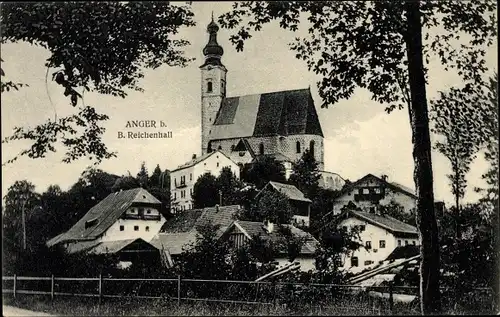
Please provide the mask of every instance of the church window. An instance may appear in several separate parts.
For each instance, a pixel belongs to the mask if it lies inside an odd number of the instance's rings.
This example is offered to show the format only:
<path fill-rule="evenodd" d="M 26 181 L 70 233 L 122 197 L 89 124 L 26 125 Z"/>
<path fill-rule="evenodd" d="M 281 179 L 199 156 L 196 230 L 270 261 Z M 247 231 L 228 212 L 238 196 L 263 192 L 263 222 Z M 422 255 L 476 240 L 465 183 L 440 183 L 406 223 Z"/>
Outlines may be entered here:
<path fill-rule="evenodd" d="M 301 146 L 300 141 L 297 141 L 296 144 L 296 152 L 299 153 L 301 152 Z"/>
<path fill-rule="evenodd" d="M 212 146 L 211 142 L 209 142 L 207 152 L 210 153 L 212 152 Z"/>
<path fill-rule="evenodd" d="M 260 143 L 259 147 L 259 151 L 260 155 L 263 155 L 264 153 L 264 144 L 262 143 Z"/>
<path fill-rule="evenodd" d="M 315 142 L 316 141 L 312 140 L 310 142 L 310 150 L 309 150 L 312 156 L 314 157 L 315 146 Z"/>
<path fill-rule="evenodd" d="M 213 88 L 212 86 L 212 82 L 210 81 L 208 81 L 207 84 L 207 91 L 208 93 L 212 92 Z"/>

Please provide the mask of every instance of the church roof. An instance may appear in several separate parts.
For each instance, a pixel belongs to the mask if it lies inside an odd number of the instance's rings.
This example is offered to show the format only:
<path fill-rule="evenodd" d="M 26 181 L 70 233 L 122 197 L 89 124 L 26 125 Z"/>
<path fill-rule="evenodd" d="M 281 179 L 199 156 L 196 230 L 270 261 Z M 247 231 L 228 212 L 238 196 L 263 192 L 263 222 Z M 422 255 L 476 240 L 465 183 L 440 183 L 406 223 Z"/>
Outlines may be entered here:
<path fill-rule="evenodd" d="M 222 103 L 211 130 L 210 139 L 213 140 L 233 138 L 256 137 L 278 135 L 310 134 L 323 136 L 321 127 L 311 94 L 310 89 L 300 89 L 298 90 L 292 90 L 225 98 Z"/>

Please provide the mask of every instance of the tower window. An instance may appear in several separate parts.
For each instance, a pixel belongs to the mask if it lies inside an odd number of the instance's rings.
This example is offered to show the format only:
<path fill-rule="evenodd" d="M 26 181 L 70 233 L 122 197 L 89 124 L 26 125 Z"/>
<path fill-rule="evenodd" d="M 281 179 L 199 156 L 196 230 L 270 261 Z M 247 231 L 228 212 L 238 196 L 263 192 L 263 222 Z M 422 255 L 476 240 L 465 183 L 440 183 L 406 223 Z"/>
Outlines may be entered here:
<path fill-rule="evenodd" d="M 209 81 L 207 83 L 207 92 L 209 93 L 213 91 L 212 83 L 213 82 Z"/>
<path fill-rule="evenodd" d="M 300 141 L 297 141 L 296 144 L 296 152 L 299 153 L 301 152 L 301 148 Z"/>
<path fill-rule="evenodd" d="M 259 151 L 260 155 L 263 155 L 264 153 L 264 144 L 262 143 L 260 143 L 259 147 Z"/>

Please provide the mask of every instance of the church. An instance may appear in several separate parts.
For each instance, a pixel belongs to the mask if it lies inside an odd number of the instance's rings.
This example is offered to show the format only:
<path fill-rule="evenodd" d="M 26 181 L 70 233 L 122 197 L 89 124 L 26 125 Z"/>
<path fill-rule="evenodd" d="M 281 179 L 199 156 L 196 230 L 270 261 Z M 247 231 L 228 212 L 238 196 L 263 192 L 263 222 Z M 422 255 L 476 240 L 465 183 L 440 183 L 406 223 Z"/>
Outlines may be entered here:
<path fill-rule="evenodd" d="M 207 29 L 210 38 L 203 50 L 204 62 L 200 67 L 201 73 L 201 139 L 202 155 L 219 150 L 240 166 L 251 162 L 255 159 L 262 156 L 271 156 L 284 164 L 288 175 L 291 170 L 292 163 L 300 159 L 306 149 L 312 153 L 319 164 L 320 171 L 324 171 L 324 137 L 311 93 L 310 88 L 302 89 L 272 92 L 259 94 L 227 97 L 226 92 L 227 83 L 226 76 L 228 71 L 221 61 L 224 51 L 217 41 L 218 25 L 212 20 Z"/>

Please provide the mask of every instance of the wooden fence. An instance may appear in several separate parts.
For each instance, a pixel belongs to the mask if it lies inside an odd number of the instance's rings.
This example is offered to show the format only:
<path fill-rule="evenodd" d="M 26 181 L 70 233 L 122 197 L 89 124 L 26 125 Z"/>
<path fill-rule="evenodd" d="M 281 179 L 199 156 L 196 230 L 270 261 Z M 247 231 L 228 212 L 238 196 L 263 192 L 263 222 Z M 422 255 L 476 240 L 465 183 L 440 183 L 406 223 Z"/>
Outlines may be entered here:
<path fill-rule="evenodd" d="M 398 299 L 394 297 L 402 293 L 418 295 L 418 287 L 386 286 L 361 286 L 330 284 L 286 282 L 219 280 L 183 279 L 179 276 L 175 278 L 113 278 L 100 276 L 91 278 L 47 277 L 30 277 L 13 275 L 1 277 L 3 281 L 2 294 L 13 294 L 14 298 L 19 294 L 40 295 L 48 295 L 52 301 L 55 296 L 97 297 L 100 305 L 104 298 L 123 298 L 162 299 L 180 302 L 185 301 L 197 301 L 242 304 L 274 305 L 278 303 L 277 298 L 277 289 L 286 291 L 287 287 L 292 287 L 292 295 L 297 288 L 305 290 L 326 288 L 344 294 L 358 294 L 362 291 L 372 302 L 373 306 L 378 306 L 378 312 L 384 311 L 391 314 Z M 263 292 L 267 292 L 266 301 L 258 300 L 256 295 L 254 300 L 245 300 L 230 298 L 220 298 L 215 290 L 224 290 L 226 294 L 231 293 L 230 285 L 234 286 L 255 287 L 256 291 L 252 294 L 259 294 L 259 288 Z M 111 293 L 119 287 L 109 287 L 105 293 L 104 285 L 116 286 L 112 283 L 132 283 L 125 293 Z M 150 293 L 146 295 L 141 295 L 135 291 L 138 285 L 146 286 L 142 290 L 150 291 L 154 288 L 158 293 Z M 206 287 L 207 292 L 199 291 L 205 298 L 190 296 L 190 290 L 202 288 Z M 23 282 L 34 282 L 36 286 L 29 289 L 20 287 Z M 71 291 L 65 290 L 60 283 L 67 283 Z M 5 284 L 9 281 L 13 284 L 11 288 L 6 288 Z M 77 283 L 86 283 L 85 287 L 77 287 Z M 490 291 L 486 287 L 475 291 Z M 411 302 L 412 295 L 404 295 L 410 298 L 407 303 Z M 213 294 L 213 298 L 205 297 L 208 294 Z M 219 288 L 212 288 L 215 284 L 219 284 Z M 87 292 L 74 292 L 82 289 Z M 155 289 L 152 284 L 158 284 Z M 241 294 L 235 291 L 234 295 Z M 324 290 L 321 294 L 329 292 Z M 301 298 L 300 293 L 297 299 Z"/>

